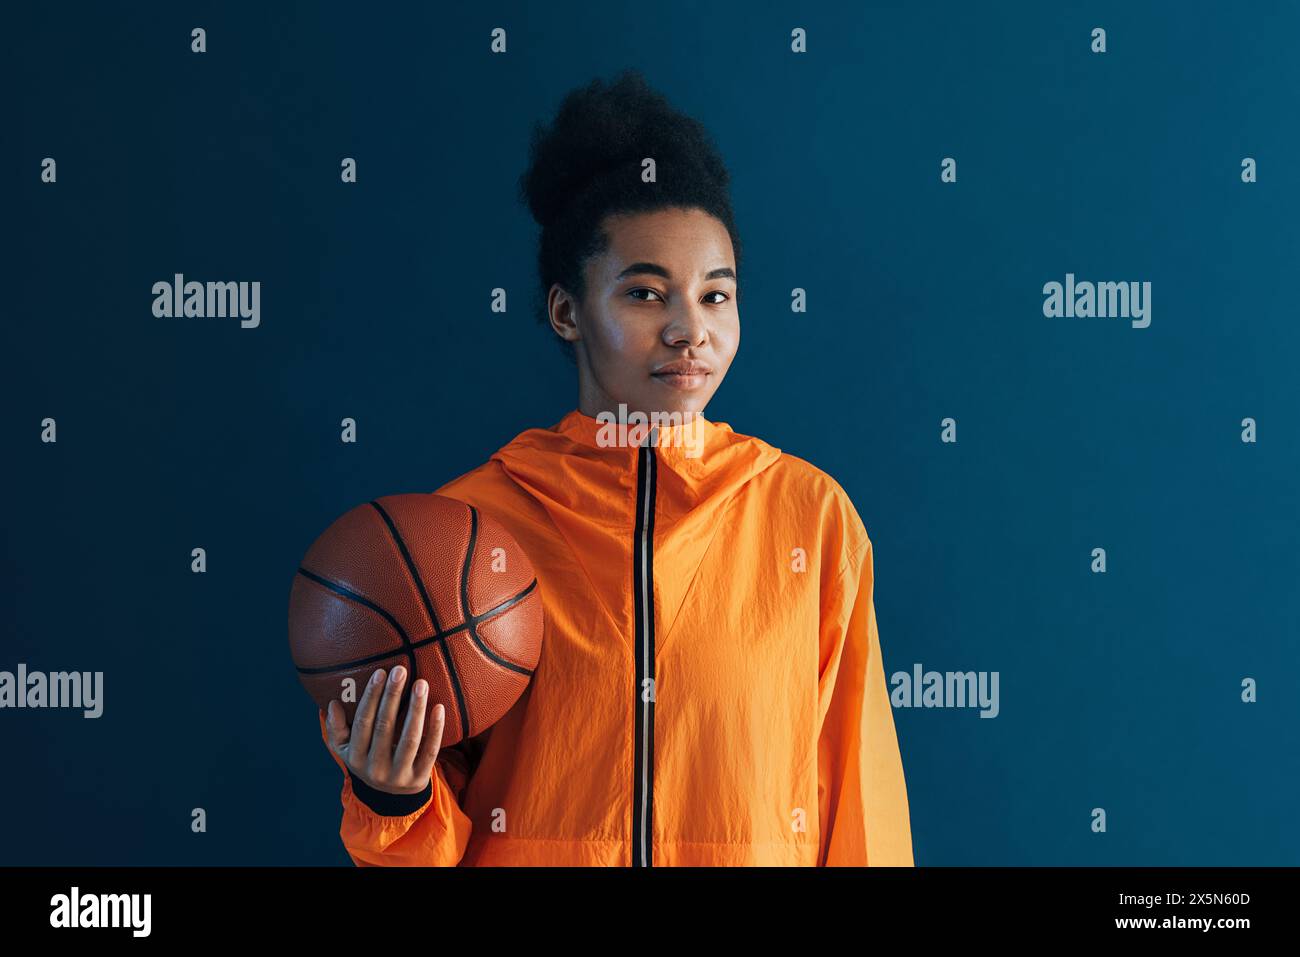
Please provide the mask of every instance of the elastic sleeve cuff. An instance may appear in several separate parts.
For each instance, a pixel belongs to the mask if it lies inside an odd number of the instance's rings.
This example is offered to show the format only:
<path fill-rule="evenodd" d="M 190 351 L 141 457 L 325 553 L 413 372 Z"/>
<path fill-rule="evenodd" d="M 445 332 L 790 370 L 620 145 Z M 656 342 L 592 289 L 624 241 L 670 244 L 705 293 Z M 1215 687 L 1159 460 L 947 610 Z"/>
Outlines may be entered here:
<path fill-rule="evenodd" d="M 376 789 L 357 777 L 348 768 L 348 773 L 354 796 L 363 804 L 375 813 L 382 816 L 397 817 L 407 816 L 418 811 L 430 801 L 433 795 L 433 780 L 429 781 L 421 792 L 409 794 L 395 794 Z"/>

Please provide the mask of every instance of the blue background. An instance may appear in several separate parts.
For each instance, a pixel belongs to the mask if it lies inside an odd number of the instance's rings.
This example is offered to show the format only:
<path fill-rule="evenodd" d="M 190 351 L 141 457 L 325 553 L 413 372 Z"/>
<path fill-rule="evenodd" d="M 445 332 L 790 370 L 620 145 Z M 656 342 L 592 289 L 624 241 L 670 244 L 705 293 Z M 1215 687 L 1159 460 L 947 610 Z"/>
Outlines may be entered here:
<path fill-rule="evenodd" d="M 551 425 L 576 404 L 576 376 L 532 316 L 536 229 L 515 194 L 531 128 L 573 87 L 632 65 L 713 133 L 731 169 L 744 255 L 741 352 L 706 414 L 821 466 L 848 490 L 875 543 L 876 603 L 886 668 L 1000 671 L 1001 715 L 989 721 L 972 709 L 895 710 L 919 864 L 1300 864 L 1297 763 L 1300 501 L 1297 492 L 1297 105 L 1300 15 L 1290 3 L 708 4 L 665 2 L 619 10 L 606 3 L 375 6 L 302 4 L 23 5 L 5 13 L 4 217 L 11 242 L 4 296 L 3 669 L 105 671 L 104 717 L 85 721 L 78 710 L 4 711 L 3 864 L 349 863 L 338 836 L 340 778 L 288 656 L 285 620 L 291 577 L 306 547 L 338 514 L 377 495 L 437 489 L 527 428 Z M 151 285 L 178 272 L 199 280 L 262 280 L 262 323 L 153 317 Z M 1152 323 L 1043 317 L 1043 285 L 1079 279 L 1152 281 Z M 341 157 L 358 158 L 358 184 L 339 183 Z M 488 311 L 494 286 L 510 290 L 508 314 Z M 338 441 L 343 416 L 359 421 L 358 445 Z M 508 29 L 509 53 L 488 52 L 494 26 Z M 808 54 L 789 52 L 792 27 L 808 29 Z M 43 157 L 58 160 L 57 186 L 38 181 Z M 58 444 L 39 442 L 43 417 L 58 419 Z M 943 417 L 958 420 L 958 444 L 938 441 Z M 1242 157 L 1259 161 L 1259 183 L 1240 182 Z M 190 53 L 192 27 L 207 28 L 208 53 Z M 1108 53 L 1090 53 L 1092 27 L 1107 28 Z M 808 289 L 808 313 L 789 312 L 793 287 Z M 1239 701 L 1245 676 L 1259 680 L 1258 704 Z M 208 550 L 208 574 L 189 571 L 195 545 Z M 939 162 L 957 158 L 958 182 L 941 184 Z M 208 833 L 190 833 L 193 807 L 208 810 Z M 1258 444 L 1239 441 L 1245 416 L 1258 420 Z M 1091 833 L 1091 808 L 1106 808 L 1108 833 Z M 1089 572 L 1096 546 L 1108 550 L 1108 574 Z"/>

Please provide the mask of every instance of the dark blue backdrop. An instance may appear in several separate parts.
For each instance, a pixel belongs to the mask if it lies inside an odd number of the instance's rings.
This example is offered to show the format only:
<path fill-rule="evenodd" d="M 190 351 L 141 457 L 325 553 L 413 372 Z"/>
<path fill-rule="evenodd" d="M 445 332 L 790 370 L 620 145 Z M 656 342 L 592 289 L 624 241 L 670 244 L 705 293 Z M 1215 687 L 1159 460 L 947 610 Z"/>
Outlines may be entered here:
<path fill-rule="evenodd" d="M 1298 248 L 1296 7 L 1290 3 L 1215 4 L 701 4 L 660 1 L 651 8 L 594 3 L 383 6 L 302 4 L 25 5 L 5 13 L 4 219 L 11 243 L 4 293 L 3 669 L 105 671 L 104 712 L 2 710 L 4 863 L 348 863 L 338 835 L 340 777 L 289 660 L 285 621 L 291 575 L 309 542 L 341 512 L 376 495 L 438 488 L 528 427 L 550 425 L 576 404 L 575 375 L 530 316 L 536 230 L 514 194 L 531 129 L 572 87 L 631 65 L 712 130 L 730 165 L 745 256 L 742 349 L 707 415 L 818 464 L 849 491 L 876 545 L 876 602 L 887 673 L 913 667 L 1000 672 L 1000 716 L 959 709 L 896 710 L 919 864 L 1294 864 L 1300 861 L 1297 789 L 1298 494 L 1295 268 Z M 199 280 L 261 280 L 261 322 L 153 318 L 151 285 L 178 272 Z M 1042 285 L 1070 272 L 1081 279 L 1152 282 L 1152 322 L 1044 318 Z M 488 311 L 495 286 L 510 291 L 508 314 Z M 358 158 L 358 183 L 340 183 L 342 157 Z M 791 288 L 808 289 L 808 313 L 790 313 Z M 358 420 L 358 444 L 338 441 L 344 416 Z M 506 27 L 509 53 L 492 55 L 489 33 Z M 808 54 L 790 52 L 792 28 L 808 29 Z M 1090 573 L 1092 548 L 1107 549 L 1109 572 Z M 39 182 L 42 158 L 57 159 L 57 184 Z M 938 441 L 945 416 L 958 420 L 958 443 Z M 193 807 L 208 810 L 208 833 L 190 833 Z M 1239 700 L 1244 677 L 1259 681 L 1258 704 Z M 194 546 L 208 550 L 207 574 L 189 571 Z M 943 157 L 958 160 L 957 183 L 939 182 Z M 208 53 L 189 51 L 194 26 L 207 29 Z M 58 420 L 57 444 L 39 441 L 44 417 Z M 1259 183 L 1240 181 L 1245 156 L 1258 160 Z M 1240 441 L 1242 418 L 1258 421 L 1258 443 Z M 1089 51 L 1095 26 L 1107 29 L 1107 53 Z M 1107 833 L 1091 832 L 1092 808 L 1107 809 Z"/>

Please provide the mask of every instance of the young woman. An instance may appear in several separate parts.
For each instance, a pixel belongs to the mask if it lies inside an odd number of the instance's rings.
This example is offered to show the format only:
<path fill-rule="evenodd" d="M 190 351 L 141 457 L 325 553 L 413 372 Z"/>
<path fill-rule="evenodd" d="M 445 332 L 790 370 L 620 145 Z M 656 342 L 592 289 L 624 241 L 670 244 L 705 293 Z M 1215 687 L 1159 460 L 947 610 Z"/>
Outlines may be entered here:
<path fill-rule="evenodd" d="M 570 93 L 551 128 L 536 131 L 522 192 L 541 229 L 539 260 L 544 319 L 577 369 L 578 406 L 551 428 L 526 430 L 479 467 L 436 490 L 494 516 L 516 537 L 536 568 L 546 621 L 541 659 L 526 692 L 502 720 L 477 737 L 440 749 L 447 714 L 416 681 L 404 727 L 395 727 L 405 669 L 376 672 L 348 729 L 337 701 L 321 717 L 321 733 L 344 773 L 341 839 L 357 865 L 912 865 L 907 794 L 884 675 L 873 601 L 873 550 L 862 521 L 841 486 L 813 465 L 701 415 L 731 366 L 739 344 L 739 244 L 727 190 L 728 174 L 705 130 L 629 73 Z M 635 413 L 645 414 L 656 428 L 617 428 Z"/>

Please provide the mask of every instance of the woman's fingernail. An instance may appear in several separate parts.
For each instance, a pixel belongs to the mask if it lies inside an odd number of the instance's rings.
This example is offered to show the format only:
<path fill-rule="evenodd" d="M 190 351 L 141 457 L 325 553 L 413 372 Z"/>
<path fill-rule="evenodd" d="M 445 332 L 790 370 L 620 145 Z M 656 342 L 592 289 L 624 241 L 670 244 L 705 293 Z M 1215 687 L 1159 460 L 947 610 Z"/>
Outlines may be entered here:
<path fill-rule="evenodd" d="M 372 675 L 370 681 L 371 685 L 378 685 L 384 680 L 384 673 L 382 669 L 378 669 Z"/>
<path fill-rule="evenodd" d="M 391 675 L 391 678 L 394 683 L 400 682 L 405 676 L 405 669 L 399 665 L 394 668 Z"/>
<path fill-rule="evenodd" d="M 414 690 L 415 695 L 420 698 L 423 698 L 426 692 L 427 684 L 423 679 L 421 679 L 416 682 Z"/>

